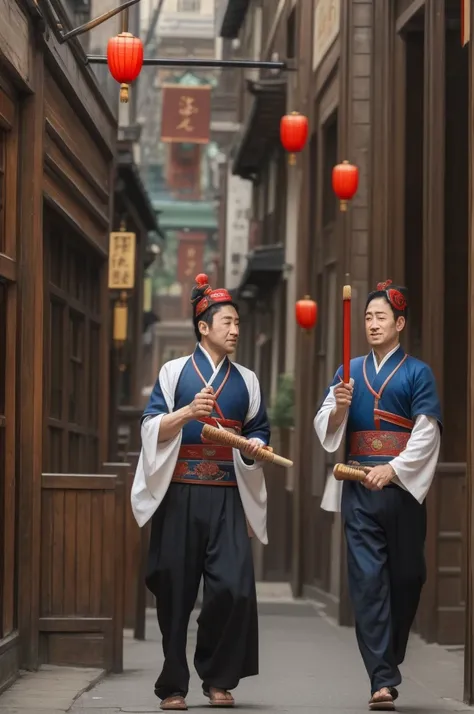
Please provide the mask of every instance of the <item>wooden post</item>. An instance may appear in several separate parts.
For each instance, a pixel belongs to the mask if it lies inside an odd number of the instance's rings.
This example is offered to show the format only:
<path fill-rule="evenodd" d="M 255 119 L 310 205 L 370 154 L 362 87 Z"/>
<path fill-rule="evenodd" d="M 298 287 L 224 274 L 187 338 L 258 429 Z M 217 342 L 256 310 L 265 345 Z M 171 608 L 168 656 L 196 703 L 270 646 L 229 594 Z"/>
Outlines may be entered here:
<path fill-rule="evenodd" d="M 115 535 L 116 539 L 114 580 L 115 584 L 114 601 L 113 644 L 112 671 L 118 674 L 123 672 L 123 640 L 124 618 L 125 570 L 125 510 L 128 504 L 126 496 L 126 477 L 131 465 L 123 462 L 108 462 L 103 464 L 102 470 L 105 474 L 116 475 L 115 502 Z"/>
<path fill-rule="evenodd" d="M 474 493 L 473 480 L 474 456 L 474 298 L 474 198 L 473 194 L 474 160 L 474 48 L 471 40 L 468 45 L 469 57 L 469 174 L 469 204 L 468 291 L 468 383 L 467 446 L 466 503 L 467 512 L 466 517 L 466 587 L 465 642 L 464 699 L 469 705 L 474 703 L 474 663 L 473 659 L 474 629 L 473 613 L 474 605 L 474 552 L 473 541 L 474 519 Z"/>
<path fill-rule="evenodd" d="M 18 413 L 22 415 L 18 423 L 19 493 L 18 569 L 18 616 L 21 641 L 21 666 L 26 669 L 36 669 L 38 665 L 40 556 L 42 447 L 43 441 L 43 305 L 44 297 L 43 274 L 43 196 L 42 189 L 43 167 L 44 103 L 44 67 L 43 52 L 33 42 L 31 66 L 34 93 L 22 100 L 20 209 L 19 246 L 19 346 Z"/>
<path fill-rule="evenodd" d="M 427 3 L 425 7 L 424 149 L 423 186 L 423 327 L 422 343 L 423 358 L 433 369 L 441 402 L 443 405 L 443 373 L 444 351 L 443 337 L 444 327 L 444 165 L 445 121 L 445 0 L 434 3 Z M 425 553 L 428 577 L 423 593 L 420 614 L 424 637 L 431 642 L 435 636 L 437 621 L 437 573 L 438 489 L 436 479 L 427 498 L 428 523 Z"/>

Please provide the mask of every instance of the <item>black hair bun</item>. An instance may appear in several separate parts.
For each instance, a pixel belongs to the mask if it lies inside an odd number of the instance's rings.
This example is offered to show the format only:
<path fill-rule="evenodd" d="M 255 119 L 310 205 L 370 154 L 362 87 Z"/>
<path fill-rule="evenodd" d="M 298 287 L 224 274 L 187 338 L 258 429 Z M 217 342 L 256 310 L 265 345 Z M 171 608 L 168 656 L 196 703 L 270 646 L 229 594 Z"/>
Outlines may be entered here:
<path fill-rule="evenodd" d="M 191 303 L 195 306 L 204 296 L 210 288 L 209 283 L 209 277 L 203 273 L 196 276 L 195 280 L 195 284 L 191 292 Z"/>

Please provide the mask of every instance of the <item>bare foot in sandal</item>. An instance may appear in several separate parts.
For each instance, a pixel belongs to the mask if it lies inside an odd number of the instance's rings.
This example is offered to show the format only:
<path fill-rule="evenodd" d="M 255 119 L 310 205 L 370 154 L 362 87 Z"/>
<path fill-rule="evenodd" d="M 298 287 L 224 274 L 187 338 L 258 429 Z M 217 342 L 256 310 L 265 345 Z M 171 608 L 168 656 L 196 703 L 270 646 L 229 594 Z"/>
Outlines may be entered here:
<path fill-rule="evenodd" d="M 210 687 L 208 695 L 210 700 L 211 705 L 219 707 L 230 707 L 234 706 L 235 702 L 230 692 L 226 690 L 213 687 Z"/>
<path fill-rule="evenodd" d="M 161 701 L 160 709 L 164 710 L 187 710 L 187 705 L 185 700 L 183 696 L 177 695 L 172 696 L 168 697 Z"/>
<path fill-rule="evenodd" d="M 372 711 L 395 711 L 394 699 L 390 690 L 387 686 L 378 691 L 373 694 L 369 702 L 369 709 Z"/>

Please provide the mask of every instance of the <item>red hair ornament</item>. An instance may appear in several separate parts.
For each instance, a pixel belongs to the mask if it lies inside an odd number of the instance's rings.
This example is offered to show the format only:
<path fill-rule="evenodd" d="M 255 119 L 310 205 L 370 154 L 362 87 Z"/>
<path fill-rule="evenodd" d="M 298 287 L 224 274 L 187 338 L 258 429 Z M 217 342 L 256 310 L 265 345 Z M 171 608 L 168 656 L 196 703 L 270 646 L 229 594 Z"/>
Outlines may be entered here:
<path fill-rule="evenodd" d="M 206 287 L 203 294 L 204 296 L 197 304 L 195 310 L 195 317 L 197 317 L 214 304 L 225 303 L 232 303 L 233 301 L 229 292 L 222 288 L 213 290 L 209 284 L 209 279 L 207 275 L 203 273 L 196 275 L 195 282 L 197 287 L 202 288 Z"/>
<path fill-rule="evenodd" d="M 389 286 L 392 285 L 392 280 L 388 280 L 377 284 L 377 290 L 385 292 L 388 299 L 392 307 L 396 310 L 402 312 L 407 308 L 407 301 L 404 295 L 398 290 L 394 288 L 390 288 Z"/>

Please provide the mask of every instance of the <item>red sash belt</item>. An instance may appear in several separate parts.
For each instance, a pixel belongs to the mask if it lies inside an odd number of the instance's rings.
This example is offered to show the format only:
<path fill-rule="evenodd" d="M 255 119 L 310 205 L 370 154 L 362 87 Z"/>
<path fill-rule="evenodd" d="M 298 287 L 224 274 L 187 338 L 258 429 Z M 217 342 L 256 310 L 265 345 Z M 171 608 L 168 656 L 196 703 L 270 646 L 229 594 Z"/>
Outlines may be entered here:
<path fill-rule="evenodd" d="M 242 428 L 242 422 L 218 417 L 219 418 L 209 417 L 203 417 L 198 420 L 201 422 L 216 427 L 220 424 L 222 427 L 235 430 L 239 435 Z"/>
<path fill-rule="evenodd" d="M 397 456 L 404 450 L 411 435 L 411 433 L 390 431 L 375 430 L 373 431 L 362 431 L 350 433 L 350 447 L 349 451 L 351 456 Z"/>
<path fill-rule="evenodd" d="M 233 454 L 232 447 L 217 445 L 214 444 L 211 446 L 207 444 L 191 444 L 187 445 L 182 445 L 179 451 L 178 460 L 201 460 L 223 462 L 227 461 L 232 463 L 233 459 Z"/>

